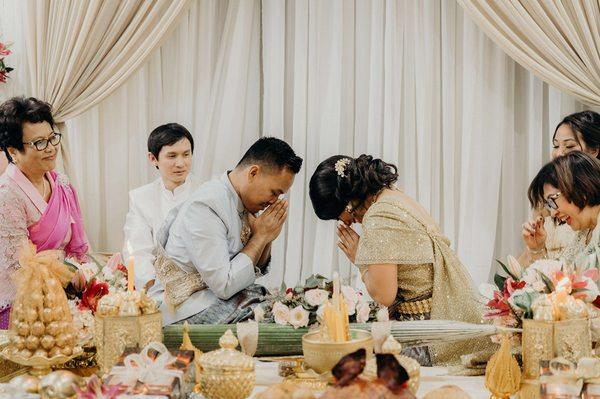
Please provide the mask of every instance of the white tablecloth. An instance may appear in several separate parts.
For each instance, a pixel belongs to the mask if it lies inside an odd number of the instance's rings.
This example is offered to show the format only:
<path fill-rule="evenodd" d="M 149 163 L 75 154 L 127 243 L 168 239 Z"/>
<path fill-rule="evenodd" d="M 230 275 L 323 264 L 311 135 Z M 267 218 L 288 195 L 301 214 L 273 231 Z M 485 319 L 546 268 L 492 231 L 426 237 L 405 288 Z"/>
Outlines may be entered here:
<path fill-rule="evenodd" d="M 417 396 L 421 399 L 427 392 L 445 385 L 457 385 L 471 396 L 472 399 L 489 399 L 490 393 L 484 388 L 484 380 L 483 376 L 475 377 L 448 376 L 445 368 L 441 368 L 435 367 L 431 368 L 421 367 L 421 382 Z M 274 362 L 263 362 L 257 361 L 256 366 L 256 385 L 253 395 L 264 390 L 270 385 L 281 382 L 282 378 L 277 375 L 278 364 Z"/>

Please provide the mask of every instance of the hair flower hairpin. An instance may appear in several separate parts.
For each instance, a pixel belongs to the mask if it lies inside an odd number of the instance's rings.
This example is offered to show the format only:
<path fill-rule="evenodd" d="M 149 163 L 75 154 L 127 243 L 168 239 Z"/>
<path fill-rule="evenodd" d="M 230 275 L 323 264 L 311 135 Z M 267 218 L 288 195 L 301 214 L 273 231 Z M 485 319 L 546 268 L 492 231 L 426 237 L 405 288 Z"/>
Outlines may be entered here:
<path fill-rule="evenodd" d="M 334 168 L 337 173 L 340 177 L 345 177 L 345 171 L 346 167 L 350 164 L 351 160 L 348 158 L 342 158 L 335 162 Z"/>

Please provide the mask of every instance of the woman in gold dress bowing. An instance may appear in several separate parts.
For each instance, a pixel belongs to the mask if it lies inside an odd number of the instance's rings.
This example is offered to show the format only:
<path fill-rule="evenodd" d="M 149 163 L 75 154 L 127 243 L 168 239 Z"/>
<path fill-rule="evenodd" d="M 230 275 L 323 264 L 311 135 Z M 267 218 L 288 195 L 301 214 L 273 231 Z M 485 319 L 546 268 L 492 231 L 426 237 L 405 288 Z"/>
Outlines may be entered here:
<path fill-rule="evenodd" d="M 469 274 L 449 245 L 449 240 L 443 235 L 433 219 L 422 206 L 394 186 L 398 176 L 396 166 L 364 154 L 355 158 L 339 155 L 328 158 L 318 166 L 310 181 L 310 196 L 315 212 L 321 220 L 341 220 L 337 233 L 339 237 L 338 245 L 344 252 L 352 263 L 359 267 L 363 281 L 371 297 L 381 304 L 389 307 L 390 317 L 399 321 L 426 319 L 453 320 L 477 323 L 481 321 L 482 311 L 477 294 Z M 466 341 L 417 349 L 407 353 L 424 365 L 456 363 L 460 355 L 482 349 L 487 344 L 481 340 L 476 342 Z M 359 236 L 350 225 L 362 222 L 363 235 Z"/>

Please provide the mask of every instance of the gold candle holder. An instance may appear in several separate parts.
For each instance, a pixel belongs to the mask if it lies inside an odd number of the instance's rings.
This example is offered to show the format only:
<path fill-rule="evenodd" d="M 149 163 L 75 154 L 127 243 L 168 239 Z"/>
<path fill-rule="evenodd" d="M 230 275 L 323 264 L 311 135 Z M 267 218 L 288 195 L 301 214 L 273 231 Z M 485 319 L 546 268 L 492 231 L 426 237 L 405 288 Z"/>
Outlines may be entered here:
<path fill-rule="evenodd" d="M 133 347 L 138 346 L 142 348 L 152 342 L 162 342 L 162 315 L 159 311 L 155 313 L 136 316 L 95 316 L 94 335 L 94 341 L 97 351 L 97 361 L 101 371 L 105 373 L 109 371 L 116 363 L 126 347 Z"/>
<path fill-rule="evenodd" d="M 554 340 L 553 340 L 555 355 L 557 357 L 563 357 L 573 362 L 577 362 L 580 358 L 592 356 L 592 349 L 590 319 L 572 319 L 570 320 L 559 321 L 554 323 Z"/>
<path fill-rule="evenodd" d="M 553 341 L 554 326 L 553 322 L 541 321 L 529 319 L 523 319 L 522 347 L 523 367 L 524 379 L 537 379 L 540 374 L 540 360 L 550 360 L 554 358 Z"/>

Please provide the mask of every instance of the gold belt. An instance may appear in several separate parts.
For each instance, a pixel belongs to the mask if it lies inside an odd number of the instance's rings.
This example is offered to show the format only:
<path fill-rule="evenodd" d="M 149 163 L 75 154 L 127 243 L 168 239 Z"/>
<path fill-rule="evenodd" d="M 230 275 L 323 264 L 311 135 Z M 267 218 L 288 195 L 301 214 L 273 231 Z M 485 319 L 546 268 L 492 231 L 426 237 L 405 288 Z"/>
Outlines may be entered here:
<path fill-rule="evenodd" d="M 403 302 L 399 304 L 397 308 L 399 313 L 408 314 L 423 314 L 431 312 L 431 307 L 432 299 L 428 298 L 423 300 L 411 302 Z"/>

